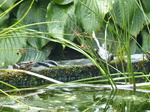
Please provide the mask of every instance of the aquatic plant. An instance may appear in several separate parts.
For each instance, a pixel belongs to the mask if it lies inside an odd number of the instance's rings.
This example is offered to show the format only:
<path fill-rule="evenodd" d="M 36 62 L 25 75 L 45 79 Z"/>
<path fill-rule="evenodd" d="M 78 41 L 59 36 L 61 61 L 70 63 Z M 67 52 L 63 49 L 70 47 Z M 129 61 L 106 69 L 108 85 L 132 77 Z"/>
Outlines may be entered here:
<path fill-rule="evenodd" d="M 110 53 L 118 57 L 121 62 L 123 67 L 124 61 L 124 55 L 127 55 L 127 67 L 129 76 L 133 79 L 128 81 L 135 84 L 134 77 L 134 73 L 131 60 L 131 54 L 138 52 L 145 52 L 149 50 L 149 33 L 148 35 L 149 29 L 148 25 L 149 23 L 149 7 L 146 0 L 142 1 L 138 0 L 128 1 L 130 0 L 96 0 L 90 1 L 82 0 L 58 1 L 52 0 L 54 1 L 45 0 L 44 2 L 41 0 L 26 0 L 28 1 L 19 0 L 9 1 L 1 1 L 1 9 L 3 10 L 1 14 L 1 19 L 4 26 L 1 26 L 0 37 L 1 42 L 0 51 L 0 66 L 5 66 L 16 63 L 20 61 L 32 60 L 33 61 L 43 60 L 47 58 L 51 51 L 55 46 L 55 45 L 48 43 L 59 43 L 63 46 L 69 47 L 81 53 L 91 60 L 99 69 L 103 76 L 108 79 L 113 88 L 115 88 L 115 83 L 110 75 L 109 68 L 111 66 L 107 60 L 103 60 L 96 51 L 99 50 L 100 46 Z M 139 44 L 137 40 L 138 35 L 142 35 L 143 43 Z M 126 75 L 126 69 L 121 72 L 118 69 L 118 73 Z M 93 37 L 96 37 L 100 44 L 98 45 Z M 77 40 L 80 44 L 76 44 L 73 40 Z M 95 36 L 91 35 L 94 31 Z M 112 68 L 117 70 L 117 68 L 113 67 Z M 62 15 L 59 18 L 58 15 Z M 7 18 L 10 16 L 11 18 Z"/>

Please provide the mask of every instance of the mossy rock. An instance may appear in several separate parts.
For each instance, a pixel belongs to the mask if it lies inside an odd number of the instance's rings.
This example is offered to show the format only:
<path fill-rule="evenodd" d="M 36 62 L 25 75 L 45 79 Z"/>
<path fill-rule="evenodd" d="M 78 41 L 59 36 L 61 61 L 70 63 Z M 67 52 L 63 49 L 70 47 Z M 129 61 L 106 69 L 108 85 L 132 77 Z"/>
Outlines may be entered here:
<path fill-rule="evenodd" d="M 67 66 L 60 66 L 52 67 L 48 69 L 44 69 L 37 72 L 39 74 L 44 75 L 46 76 L 60 81 L 65 82 L 73 81 L 85 78 L 88 78 L 98 76 L 102 76 L 101 72 L 99 70 L 96 66 L 92 65 L 71 65 Z M 48 81 L 47 80 L 43 79 L 33 76 L 29 75 L 30 74 L 12 72 L 5 72 L 0 74 L 0 81 L 2 81 L 6 83 L 10 84 L 16 87 L 30 87 L 44 85 L 52 83 Z M 150 61 L 141 61 L 139 62 L 133 63 L 134 72 L 142 72 L 146 74 L 150 73 Z M 127 72 L 127 63 L 123 62 L 124 63 L 111 63 L 111 67 L 112 66 L 116 68 L 121 72 Z M 118 73 L 118 71 L 110 67 L 109 66 L 110 73 Z M 4 88 L 7 87 L 6 85 L 1 83 L 0 86 L 0 88 Z M 35 72 L 37 71 L 32 71 Z M 103 77 L 102 79 L 104 79 Z"/>

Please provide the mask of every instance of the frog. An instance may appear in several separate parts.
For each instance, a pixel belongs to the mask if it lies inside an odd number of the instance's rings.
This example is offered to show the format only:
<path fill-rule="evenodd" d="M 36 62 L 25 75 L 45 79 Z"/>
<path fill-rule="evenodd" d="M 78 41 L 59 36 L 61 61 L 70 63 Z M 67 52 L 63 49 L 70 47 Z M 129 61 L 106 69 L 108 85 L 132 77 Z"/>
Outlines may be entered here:
<path fill-rule="evenodd" d="M 26 70 L 31 70 L 33 66 L 34 66 L 38 63 L 36 62 L 31 61 L 27 61 L 25 62 L 21 62 L 13 65 L 13 69 L 17 69 Z"/>
<path fill-rule="evenodd" d="M 58 66 L 58 65 L 55 61 L 51 60 L 46 60 L 43 62 L 35 62 L 31 61 L 21 62 L 13 65 L 12 68 L 15 69 L 27 70 L 28 71 L 34 70 L 35 71 L 36 70 L 37 71 L 42 69 L 51 67 L 52 66 Z"/>

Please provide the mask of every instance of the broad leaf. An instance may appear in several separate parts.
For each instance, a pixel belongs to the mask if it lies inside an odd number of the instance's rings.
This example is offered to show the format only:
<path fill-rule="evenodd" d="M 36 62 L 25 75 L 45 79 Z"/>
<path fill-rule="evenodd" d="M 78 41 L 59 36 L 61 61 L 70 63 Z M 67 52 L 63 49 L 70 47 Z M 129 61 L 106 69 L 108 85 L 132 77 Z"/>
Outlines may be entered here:
<path fill-rule="evenodd" d="M 135 36 L 136 37 L 139 32 L 140 32 L 143 27 L 144 21 L 144 17 L 141 11 L 137 5 L 136 1 L 134 0 L 116 0 L 116 1 L 113 6 L 113 8 L 111 12 L 111 14 L 115 23 L 117 23 L 124 31 L 128 31 L 130 34 Z"/>
<path fill-rule="evenodd" d="M 140 38 L 143 38 L 142 47 L 143 50 L 146 51 L 150 51 L 150 33 L 145 30 L 144 29 L 141 33 L 142 37 Z"/>
<path fill-rule="evenodd" d="M 53 2 L 58 4 L 61 5 L 66 5 L 73 2 L 75 0 L 53 0 Z"/>
<path fill-rule="evenodd" d="M 76 11 L 75 11 L 78 21 L 82 26 L 85 30 L 91 34 L 93 30 L 94 31 L 96 32 L 102 25 L 103 21 L 103 20 L 105 16 L 105 15 L 110 9 L 112 5 L 112 0 L 83 0 L 81 1 L 79 0 L 77 4 L 76 5 Z"/>
<path fill-rule="evenodd" d="M 32 46 L 38 49 L 42 49 L 43 46 L 44 48 L 44 44 L 45 46 L 48 42 L 48 41 L 44 39 L 36 38 L 37 35 L 38 36 L 37 34 L 36 36 L 35 34 L 35 38 L 33 38 L 29 36 L 29 38 L 27 38 L 27 42 Z"/>
<path fill-rule="evenodd" d="M 32 6 L 32 7 L 25 18 L 24 17 L 23 21 L 25 24 L 29 24 L 41 22 L 45 22 L 46 21 L 45 14 L 46 16 L 47 7 L 46 9 L 48 2 L 45 1 L 44 3 L 43 0 L 41 4 L 41 2 L 35 2 Z M 26 0 L 28 1 L 23 2 L 20 6 L 17 12 L 17 19 L 18 19 L 22 18 L 27 11 L 31 3 L 31 0 Z M 46 31 L 47 27 L 46 29 L 46 24 L 42 24 L 42 25 L 31 26 L 30 28 L 35 29 L 33 30 Z"/>
<path fill-rule="evenodd" d="M 145 16 L 146 21 L 145 19 L 145 24 L 148 25 L 150 24 L 150 12 L 148 13 L 146 13 L 146 18 Z"/>
<path fill-rule="evenodd" d="M 24 23 L 27 24 L 37 23 L 41 22 L 45 22 L 46 20 L 45 16 L 46 14 L 47 8 L 47 4 L 50 2 L 47 0 L 41 1 L 41 0 L 37 2 L 35 2 L 32 6 L 32 7 L 25 18 L 23 20 Z M 23 2 L 20 6 L 17 13 L 17 17 L 18 19 L 22 18 L 27 11 L 31 3 L 31 0 L 26 0 L 28 1 Z M 31 45 L 34 45 L 34 47 L 39 48 L 39 49 L 43 47 L 47 42 L 47 40 L 43 40 L 36 38 L 32 39 L 34 38 L 29 38 L 28 41 Z M 39 25 L 35 25 L 28 28 L 30 28 L 36 30 L 45 32 L 47 31 L 47 27 L 46 24 L 41 24 Z M 40 41 L 40 45 L 39 43 Z"/>
<path fill-rule="evenodd" d="M 44 47 L 40 50 L 38 50 L 38 49 L 33 47 L 28 44 L 24 49 L 26 49 L 26 50 L 25 54 L 24 52 L 22 58 L 18 61 L 22 62 L 20 61 L 31 61 L 29 60 L 36 61 L 42 61 L 46 59 L 51 52 L 51 50 L 53 47 L 49 45 L 50 46 L 46 46 Z"/>
<path fill-rule="evenodd" d="M 136 37 L 143 28 L 144 26 L 145 19 L 143 14 L 141 10 L 139 9 L 140 8 L 136 9 L 134 14 L 133 15 L 132 22 L 131 20 L 131 25 L 130 34 Z"/>
<path fill-rule="evenodd" d="M 150 7 L 149 3 L 150 5 L 150 0 L 143 0 L 141 1 L 145 12 L 148 13 L 150 12 Z"/>
<path fill-rule="evenodd" d="M 73 40 L 74 38 L 75 37 L 71 35 L 67 37 L 68 36 L 63 35 L 66 34 L 73 34 L 73 30 L 74 30 L 76 26 L 76 22 L 74 12 L 74 6 L 73 4 L 69 5 L 62 6 L 55 4 L 50 3 L 48 7 L 47 17 L 47 21 L 59 21 L 56 23 L 49 23 L 48 26 L 48 31 L 52 37 L 67 38 L 69 40 Z"/>
<path fill-rule="evenodd" d="M 11 64 L 17 63 L 21 57 L 22 53 L 21 55 L 20 49 L 24 49 L 22 48 L 25 47 L 26 43 L 26 38 L 22 38 L 23 35 L 23 37 L 26 36 L 22 31 L 17 30 L 17 31 L 9 33 L 9 35 L 7 35 L 1 36 L 0 41 L 0 58 L 1 56 L 0 62 L 0 66 L 5 66 Z M 5 39 L 3 38 L 4 36 L 5 38 Z"/>
<path fill-rule="evenodd" d="M 1 7 L 4 11 L 5 10 L 11 7 L 17 0 L 0 0 L 0 9 Z"/>
<path fill-rule="evenodd" d="M 9 14 L 4 14 L 3 10 L 1 8 L 0 10 L 0 27 L 2 27 L 5 23 L 8 18 L 9 18 Z"/>
<path fill-rule="evenodd" d="M 130 43 L 130 52 L 131 54 L 135 54 L 136 51 L 138 46 L 137 45 L 135 41 L 136 40 L 131 40 Z"/>
<path fill-rule="evenodd" d="M 137 8 L 136 3 L 134 0 L 116 0 L 113 6 L 113 8 L 111 12 L 112 18 L 113 16 L 114 22 L 115 22 L 122 28 L 126 28 L 129 24 L 130 26 L 130 21 L 132 21 L 132 15 L 133 15 L 136 8 Z"/>

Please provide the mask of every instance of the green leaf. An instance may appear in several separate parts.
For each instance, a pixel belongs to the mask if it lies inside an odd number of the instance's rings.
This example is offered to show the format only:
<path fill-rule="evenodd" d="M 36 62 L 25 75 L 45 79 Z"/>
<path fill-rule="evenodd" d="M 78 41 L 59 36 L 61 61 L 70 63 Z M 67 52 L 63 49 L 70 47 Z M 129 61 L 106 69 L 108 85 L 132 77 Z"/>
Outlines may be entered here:
<path fill-rule="evenodd" d="M 27 40 L 30 45 L 38 49 L 40 49 L 45 45 L 49 42 L 48 41 L 44 39 L 36 38 L 30 38 L 30 35 L 29 38 Z"/>
<path fill-rule="evenodd" d="M 9 14 L 4 14 L 3 10 L 1 8 L 0 10 L 0 27 L 2 27 L 5 23 L 8 18 L 9 18 Z"/>
<path fill-rule="evenodd" d="M 54 47 L 49 45 L 44 47 L 40 50 L 38 50 L 38 49 L 33 47 L 28 44 L 24 49 L 26 50 L 25 54 L 24 52 L 22 58 L 18 61 L 22 62 L 20 61 L 31 61 L 29 60 L 36 61 L 42 61 L 46 59 L 51 52 L 51 49 Z"/>
<path fill-rule="evenodd" d="M 135 41 L 136 40 L 131 40 L 130 43 L 130 52 L 131 54 L 135 54 L 136 51 L 138 46 L 137 45 Z"/>
<path fill-rule="evenodd" d="M 53 2 L 58 4 L 61 5 L 66 5 L 70 3 L 74 2 L 74 0 L 53 0 Z"/>
<path fill-rule="evenodd" d="M 144 9 L 146 13 L 150 12 L 150 7 L 149 3 L 150 5 L 150 0 L 144 0 L 140 1 L 142 2 L 143 9 Z"/>
<path fill-rule="evenodd" d="M 144 26 L 145 19 L 143 14 L 141 10 L 140 9 L 136 9 L 136 10 L 131 21 L 131 25 L 130 34 L 136 37 L 143 28 Z"/>
<path fill-rule="evenodd" d="M 150 33 L 149 33 L 145 30 L 144 29 L 141 33 L 143 39 L 142 44 L 142 49 L 145 51 L 150 51 Z"/>
<path fill-rule="evenodd" d="M 46 16 L 47 6 L 48 2 L 43 2 L 43 0 L 41 4 L 41 2 L 35 2 L 32 6 L 32 7 L 25 18 L 24 17 L 23 21 L 25 24 L 29 24 L 41 22 L 45 22 L 46 21 L 45 14 Z M 20 6 L 17 12 L 17 19 L 18 19 L 22 18 L 27 11 L 32 1 L 30 0 L 26 0 L 28 1 L 23 2 Z M 40 25 L 42 24 L 38 25 L 29 27 L 35 30 L 42 31 L 46 31 L 47 27 L 46 29 L 46 24 L 45 24 Z"/>
<path fill-rule="evenodd" d="M 27 15 L 23 20 L 23 21 L 25 24 L 29 24 L 36 23 L 45 22 L 46 20 L 45 15 L 46 17 L 47 6 L 49 2 L 49 0 L 40 1 L 42 0 L 39 1 L 34 3 L 31 9 Z M 31 3 L 31 0 L 30 0 L 23 2 L 20 6 L 17 13 L 17 17 L 18 19 L 22 18 L 28 9 Z M 31 45 L 39 49 L 43 47 L 47 42 L 47 40 L 43 40 L 36 38 L 29 38 L 28 41 L 30 44 Z M 41 31 L 46 32 L 47 30 L 47 25 L 45 24 L 39 24 L 41 25 L 36 25 L 28 27 L 29 28 L 39 31 Z"/>
<path fill-rule="evenodd" d="M 144 22 L 144 18 L 143 14 L 137 5 L 136 1 L 134 0 L 116 0 L 116 2 L 114 3 L 112 11 L 110 12 L 113 18 L 114 22 L 118 24 L 124 31 L 127 31 L 132 35 L 136 37 L 136 35 L 140 32 L 143 27 Z"/>
<path fill-rule="evenodd" d="M 146 21 L 145 19 L 145 24 L 148 25 L 150 24 L 150 12 L 148 13 L 146 13 L 146 18 L 145 16 Z"/>
<path fill-rule="evenodd" d="M 0 0 L 0 9 L 1 7 L 4 11 L 5 10 L 11 7 L 17 0 Z"/>
<path fill-rule="evenodd" d="M 76 26 L 76 22 L 74 12 L 74 6 L 73 4 L 69 5 L 62 6 L 55 4 L 50 3 L 48 6 L 47 17 L 47 21 L 59 21 L 56 23 L 49 23 L 48 26 L 48 31 L 52 37 L 66 38 L 70 40 L 73 40 L 75 37 L 71 35 L 72 33 L 73 35 L 73 30 L 74 30 Z M 66 36 L 63 34 L 70 34 L 70 35 L 71 36 Z"/>
<path fill-rule="evenodd" d="M 91 31 L 96 31 L 95 32 L 102 26 L 103 20 L 105 16 L 105 15 L 110 9 L 112 5 L 112 0 L 82 0 L 82 2 L 79 0 L 77 4 L 76 3 L 76 8 L 75 12 L 77 17 L 78 22 L 80 23 L 85 30 L 91 34 L 93 32 Z"/>
<path fill-rule="evenodd" d="M 20 48 L 21 50 L 24 46 L 25 48 L 26 42 L 26 38 L 22 38 L 21 36 L 27 36 L 21 33 L 23 33 L 23 32 L 19 30 L 17 30 L 17 31 L 9 33 L 9 35 L 7 35 L 1 36 L 0 41 L 0 58 L 1 56 L 0 62 L 0 66 L 4 66 L 12 64 L 17 63 L 19 59 L 20 59 L 22 54 L 20 52 Z"/>
<path fill-rule="evenodd" d="M 130 22 L 132 18 L 132 16 L 136 8 L 137 8 L 136 3 L 134 0 L 116 0 L 113 6 L 113 8 L 111 12 L 112 18 L 113 16 L 114 22 L 115 22 L 122 28 L 126 28 L 128 24 L 129 26 L 130 24 Z"/>

